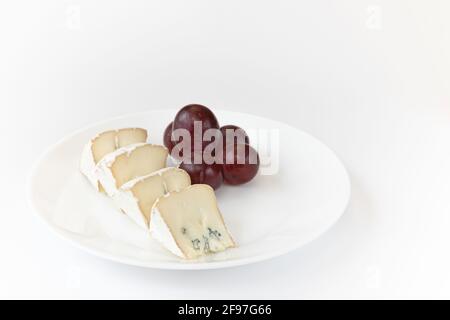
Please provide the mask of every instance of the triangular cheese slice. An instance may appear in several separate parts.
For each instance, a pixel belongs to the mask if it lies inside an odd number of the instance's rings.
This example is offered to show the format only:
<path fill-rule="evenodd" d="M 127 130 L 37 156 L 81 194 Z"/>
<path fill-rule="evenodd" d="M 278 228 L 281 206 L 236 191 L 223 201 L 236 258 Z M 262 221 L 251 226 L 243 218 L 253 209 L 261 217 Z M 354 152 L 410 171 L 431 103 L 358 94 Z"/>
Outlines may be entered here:
<path fill-rule="evenodd" d="M 99 134 L 88 142 L 83 149 L 80 165 L 81 172 L 86 176 L 89 181 L 97 191 L 102 190 L 102 188 L 94 172 L 96 166 L 102 158 L 120 148 L 137 143 L 143 143 L 147 141 L 148 135 L 146 129 L 136 128 L 125 128 L 123 129 L 107 131 Z"/>
<path fill-rule="evenodd" d="M 128 182 L 136 178 L 147 175 L 163 168 L 166 166 L 168 151 L 164 146 L 141 143 L 139 144 L 133 144 L 119 149 L 105 156 L 97 165 L 95 170 L 95 174 L 104 188 L 106 193 L 111 196 L 119 192 L 119 188 Z"/>
<path fill-rule="evenodd" d="M 184 170 L 174 167 L 170 167 L 159 170 L 149 175 L 137 178 L 130 181 L 123 185 L 118 193 L 113 196 L 113 200 L 117 207 L 139 225 L 147 229 L 149 228 L 149 223 L 152 206 L 158 198 L 170 192 L 179 191 L 189 186 L 191 182 L 189 174 Z"/>
<path fill-rule="evenodd" d="M 150 223 L 150 230 L 155 239 L 159 241 L 169 250 L 177 256 L 188 259 L 194 259 L 211 253 L 223 251 L 228 248 L 236 246 L 225 224 L 222 216 L 218 208 L 214 191 L 210 186 L 203 184 L 194 184 L 178 192 L 172 192 L 158 199 L 152 209 L 152 213 Z"/>

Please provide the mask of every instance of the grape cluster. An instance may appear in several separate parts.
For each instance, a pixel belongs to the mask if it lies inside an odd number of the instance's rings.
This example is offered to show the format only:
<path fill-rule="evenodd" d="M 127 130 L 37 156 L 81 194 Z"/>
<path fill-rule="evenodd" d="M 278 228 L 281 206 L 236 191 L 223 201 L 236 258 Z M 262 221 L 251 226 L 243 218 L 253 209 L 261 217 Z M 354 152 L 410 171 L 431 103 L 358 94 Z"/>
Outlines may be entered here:
<path fill-rule="evenodd" d="M 234 125 L 227 125 L 220 127 L 217 118 L 209 108 L 198 104 L 190 104 L 179 110 L 174 119 L 165 129 L 163 138 L 164 144 L 175 158 L 181 160 L 180 168 L 184 169 L 190 175 L 192 184 L 207 184 L 216 189 L 224 183 L 232 185 L 238 185 L 251 181 L 256 175 L 259 168 L 259 156 L 256 150 L 250 146 L 249 138 L 244 130 Z M 183 135 L 178 132 L 187 133 L 190 138 L 190 143 L 183 143 Z M 205 139 L 206 135 L 210 139 Z"/>

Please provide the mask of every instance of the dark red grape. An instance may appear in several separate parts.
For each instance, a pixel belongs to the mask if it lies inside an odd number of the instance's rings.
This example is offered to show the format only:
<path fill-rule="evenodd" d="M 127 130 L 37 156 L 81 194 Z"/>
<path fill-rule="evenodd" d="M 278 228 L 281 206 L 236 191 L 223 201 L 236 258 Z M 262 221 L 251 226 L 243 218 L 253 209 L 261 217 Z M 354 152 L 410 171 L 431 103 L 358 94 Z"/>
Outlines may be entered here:
<path fill-rule="evenodd" d="M 166 146 L 170 153 L 172 150 L 174 145 L 171 139 L 172 130 L 173 124 L 173 122 L 170 122 L 168 126 L 166 128 L 164 132 L 163 139 L 164 146 Z"/>
<path fill-rule="evenodd" d="M 183 162 L 180 164 L 180 168 L 186 171 L 190 176 L 192 184 L 206 184 L 210 185 L 213 189 L 217 189 L 221 186 L 223 182 L 223 178 L 221 165 L 217 164 L 213 164 L 209 165 L 205 163 L 197 164 L 191 164 Z"/>
<path fill-rule="evenodd" d="M 203 135 L 207 129 L 219 129 L 219 124 L 217 119 L 212 111 L 206 107 L 198 104 L 192 104 L 186 106 L 179 110 L 175 117 L 173 124 L 173 130 L 181 129 L 185 129 L 189 132 L 191 139 L 191 150 L 196 151 L 203 150 L 211 141 L 203 141 Z M 194 128 L 195 122 L 201 122 L 201 126 L 202 128 L 201 132 L 197 132 L 198 136 L 194 136 Z M 175 141 L 175 144 L 182 140 L 180 139 L 179 141 Z M 194 140 L 200 140 L 195 143 Z M 194 149 L 195 144 L 197 148 Z"/>
<path fill-rule="evenodd" d="M 231 143 L 242 143 L 249 144 L 249 138 L 246 132 L 241 128 L 237 126 L 233 125 L 225 125 L 220 128 L 223 137 L 224 145 Z M 233 135 L 237 135 L 235 136 L 233 140 Z"/>
<path fill-rule="evenodd" d="M 256 175 L 258 171 L 260 162 L 259 160 L 259 156 L 256 150 L 247 144 L 234 145 L 234 148 L 227 148 L 227 149 L 224 155 L 224 163 L 222 167 L 223 176 L 225 183 L 232 185 L 237 185 L 246 183 L 253 179 Z"/>

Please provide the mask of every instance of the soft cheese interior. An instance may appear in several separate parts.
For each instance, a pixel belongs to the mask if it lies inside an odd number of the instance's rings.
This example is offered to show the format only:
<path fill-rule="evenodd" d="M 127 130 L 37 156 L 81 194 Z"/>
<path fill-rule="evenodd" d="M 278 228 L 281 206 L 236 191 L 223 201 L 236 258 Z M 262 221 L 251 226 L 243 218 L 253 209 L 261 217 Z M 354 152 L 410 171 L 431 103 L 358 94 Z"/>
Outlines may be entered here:
<path fill-rule="evenodd" d="M 165 167 L 168 154 L 168 150 L 163 145 L 142 144 L 133 144 L 119 149 L 105 156 L 98 164 L 96 168 L 96 174 L 100 182 L 109 196 L 116 194 L 121 186 L 133 179 L 150 174 Z"/>
<path fill-rule="evenodd" d="M 102 158 L 120 148 L 137 143 L 143 143 L 147 141 L 147 132 L 145 129 L 137 128 L 124 128 L 126 129 L 112 130 L 101 133 L 91 140 L 85 147 L 82 154 L 80 167 L 81 171 L 88 179 L 97 191 L 102 189 L 102 188 L 94 171 L 96 166 Z"/>
<path fill-rule="evenodd" d="M 152 214 L 150 224 L 150 230 L 153 236 L 172 252 L 181 257 L 189 259 L 194 259 L 209 253 L 219 252 L 231 247 L 236 246 L 225 225 L 223 218 L 218 208 L 215 195 L 213 190 L 210 186 L 202 184 L 196 184 L 186 188 L 179 192 L 172 192 L 158 199 L 152 209 Z"/>
<path fill-rule="evenodd" d="M 153 205 L 158 198 L 170 192 L 179 191 L 187 187 L 191 184 L 190 176 L 184 170 L 173 167 L 159 170 L 149 175 L 134 179 L 122 186 L 117 194 L 112 197 L 117 207 L 119 208 L 134 221 L 139 225 L 145 228 L 149 229 L 150 214 Z"/>
<path fill-rule="evenodd" d="M 145 129 L 137 128 L 126 128 L 113 131 L 108 131 L 103 133 L 99 135 L 93 140 L 92 145 L 92 150 L 95 162 L 97 163 L 106 155 L 118 149 L 132 144 L 146 142 L 147 140 L 147 132 Z"/>

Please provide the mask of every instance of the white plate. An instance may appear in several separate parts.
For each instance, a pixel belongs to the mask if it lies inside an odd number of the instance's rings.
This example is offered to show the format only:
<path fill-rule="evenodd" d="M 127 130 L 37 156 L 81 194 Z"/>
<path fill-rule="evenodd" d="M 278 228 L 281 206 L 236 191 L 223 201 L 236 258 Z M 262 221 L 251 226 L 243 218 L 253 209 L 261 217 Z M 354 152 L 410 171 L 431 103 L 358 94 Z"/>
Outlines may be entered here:
<path fill-rule="evenodd" d="M 168 269 L 210 269 L 242 265 L 264 260 L 289 252 L 311 241 L 329 229 L 344 212 L 350 196 L 350 182 L 345 168 L 333 152 L 322 143 L 311 136 L 288 125 L 268 119 L 246 114 L 226 111 L 215 112 L 221 124 L 235 124 L 247 129 L 274 129 L 279 131 L 279 169 L 276 175 L 260 175 L 248 184 L 240 186 L 222 186 L 216 193 L 221 211 L 239 247 L 196 261 L 185 261 L 174 256 L 153 240 L 145 230 L 137 226 L 124 215 L 115 210 L 107 197 L 95 192 L 77 169 L 83 145 L 95 134 L 108 129 L 133 126 L 141 126 L 148 129 L 150 143 L 161 143 L 163 130 L 175 115 L 175 109 L 128 115 L 102 122 L 81 130 L 65 138 L 47 151 L 38 162 L 32 173 L 30 181 L 30 203 L 37 213 L 54 231 L 77 246 L 99 256 L 118 262 L 144 267 Z M 250 135 L 251 143 L 256 137 Z"/>

